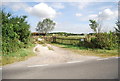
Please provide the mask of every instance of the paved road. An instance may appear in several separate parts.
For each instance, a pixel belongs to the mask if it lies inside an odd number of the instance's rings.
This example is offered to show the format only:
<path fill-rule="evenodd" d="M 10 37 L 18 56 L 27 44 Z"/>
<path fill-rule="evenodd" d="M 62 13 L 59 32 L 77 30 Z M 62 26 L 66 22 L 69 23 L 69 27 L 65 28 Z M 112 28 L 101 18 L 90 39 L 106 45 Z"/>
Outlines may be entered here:
<path fill-rule="evenodd" d="M 23 66 L 19 67 L 16 66 L 15 68 L 3 67 L 3 79 L 118 79 L 118 58 L 110 58 L 108 59 L 99 59 L 86 61 L 82 62 L 83 61 L 79 62 L 70 62 L 62 64 L 48 65 L 36 65 L 24 67 Z"/>

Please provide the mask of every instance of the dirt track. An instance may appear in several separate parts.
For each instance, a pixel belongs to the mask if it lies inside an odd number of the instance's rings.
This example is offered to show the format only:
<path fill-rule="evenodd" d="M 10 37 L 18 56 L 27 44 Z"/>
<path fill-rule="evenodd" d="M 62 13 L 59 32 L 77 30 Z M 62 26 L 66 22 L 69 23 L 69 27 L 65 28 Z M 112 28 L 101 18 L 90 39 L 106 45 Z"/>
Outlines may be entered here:
<path fill-rule="evenodd" d="M 36 56 L 32 57 L 27 60 L 19 62 L 18 62 L 11 64 L 5 66 L 29 66 L 34 65 L 49 64 L 55 64 L 68 62 L 75 61 L 82 61 L 94 59 L 98 59 L 100 57 L 90 56 L 83 56 L 79 54 L 77 54 L 71 51 L 63 49 L 63 48 L 58 47 L 48 44 L 46 45 L 48 46 L 42 46 L 44 45 L 37 44 L 35 48 L 32 50 L 35 52 Z M 47 47 L 50 47 L 54 50 L 51 50 Z"/>

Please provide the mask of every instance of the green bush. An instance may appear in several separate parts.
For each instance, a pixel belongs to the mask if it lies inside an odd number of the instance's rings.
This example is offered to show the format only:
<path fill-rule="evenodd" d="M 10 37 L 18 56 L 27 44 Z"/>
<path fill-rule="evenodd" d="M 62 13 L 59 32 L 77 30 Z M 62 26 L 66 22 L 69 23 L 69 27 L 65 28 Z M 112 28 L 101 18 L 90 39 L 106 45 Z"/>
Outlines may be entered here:
<path fill-rule="evenodd" d="M 20 48 L 24 48 L 27 47 L 28 44 L 30 40 L 30 33 L 29 29 L 30 27 L 25 20 L 26 18 L 26 16 L 19 16 L 21 17 L 16 16 L 16 17 L 11 15 L 10 13 L 7 13 L 3 11 L 0 11 L 0 13 L 2 16 L 2 26 L 1 24 L 2 30 L 2 53 L 5 54 L 10 54 L 10 53 L 18 51 Z"/>
<path fill-rule="evenodd" d="M 100 33 L 96 34 L 96 38 L 91 39 L 91 43 L 92 43 L 94 48 L 108 49 L 114 49 L 118 47 L 118 42 L 117 44 L 118 39 L 117 35 L 115 33 L 109 32 L 111 33 Z"/>

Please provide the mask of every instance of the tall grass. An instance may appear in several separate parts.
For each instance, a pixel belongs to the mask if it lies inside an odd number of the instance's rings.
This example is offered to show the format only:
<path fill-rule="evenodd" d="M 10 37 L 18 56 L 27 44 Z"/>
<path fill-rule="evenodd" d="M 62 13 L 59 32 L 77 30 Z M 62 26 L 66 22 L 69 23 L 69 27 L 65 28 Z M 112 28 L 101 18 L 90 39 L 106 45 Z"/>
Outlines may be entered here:
<path fill-rule="evenodd" d="M 26 48 L 22 48 L 16 52 L 2 55 L 1 53 L 2 57 L 1 55 L 0 58 L 1 56 L 0 61 L 1 64 L 0 65 L 4 65 L 9 64 L 16 62 L 22 61 L 29 58 L 30 57 L 35 55 L 33 51 L 33 49 L 34 45 L 30 46 L 32 47 Z"/>

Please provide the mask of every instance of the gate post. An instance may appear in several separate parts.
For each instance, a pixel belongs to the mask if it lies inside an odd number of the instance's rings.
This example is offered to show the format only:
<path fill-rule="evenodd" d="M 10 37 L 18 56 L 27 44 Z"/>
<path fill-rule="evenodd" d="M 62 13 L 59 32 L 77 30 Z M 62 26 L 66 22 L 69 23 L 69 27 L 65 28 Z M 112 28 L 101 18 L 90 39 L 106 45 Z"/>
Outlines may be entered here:
<path fill-rule="evenodd" d="M 53 36 L 53 41 L 51 42 L 56 43 L 56 38 L 57 37 Z"/>

